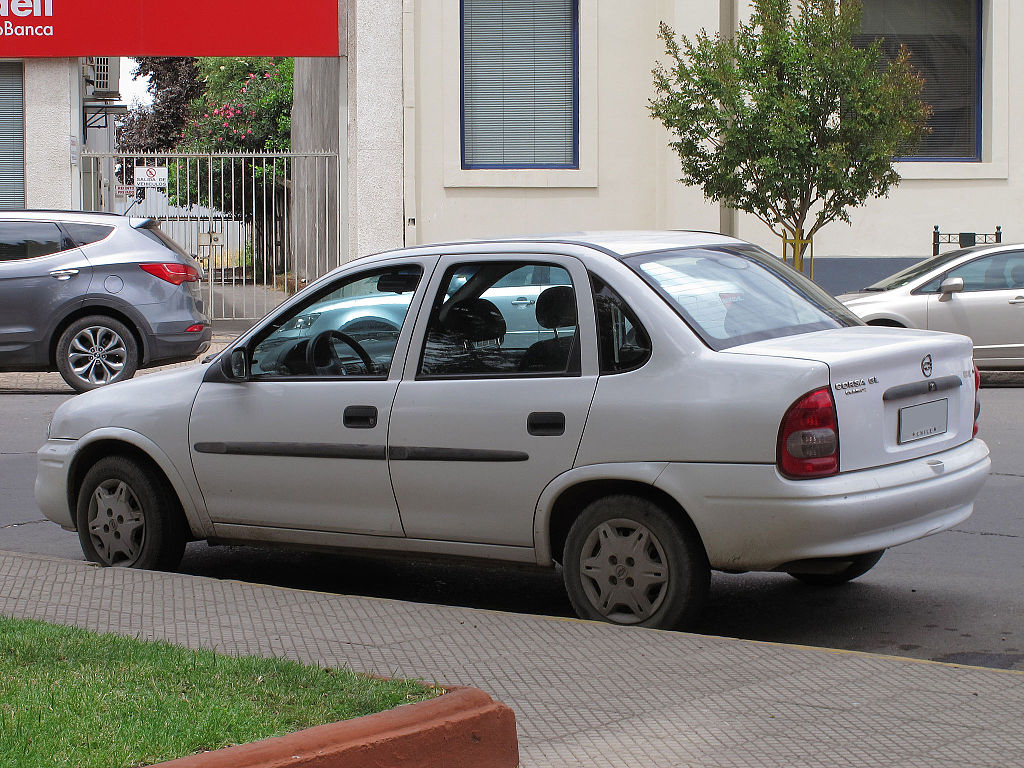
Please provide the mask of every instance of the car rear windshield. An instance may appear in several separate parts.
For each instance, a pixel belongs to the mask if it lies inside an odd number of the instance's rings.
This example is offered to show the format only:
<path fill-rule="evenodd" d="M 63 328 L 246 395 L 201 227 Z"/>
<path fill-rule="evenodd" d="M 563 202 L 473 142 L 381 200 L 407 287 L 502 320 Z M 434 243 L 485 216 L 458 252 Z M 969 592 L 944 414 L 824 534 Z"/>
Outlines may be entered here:
<path fill-rule="evenodd" d="M 141 234 L 168 248 L 183 257 L 188 258 L 187 252 L 172 239 L 160 230 L 158 225 L 154 222 L 150 222 L 136 229 Z"/>
<path fill-rule="evenodd" d="M 712 349 L 720 350 L 755 341 L 862 324 L 860 320 L 836 300 L 808 279 L 758 247 L 749 244 L 679 249 L 639 254 L 625 259 L 626 263 L 647 281 Z"/>

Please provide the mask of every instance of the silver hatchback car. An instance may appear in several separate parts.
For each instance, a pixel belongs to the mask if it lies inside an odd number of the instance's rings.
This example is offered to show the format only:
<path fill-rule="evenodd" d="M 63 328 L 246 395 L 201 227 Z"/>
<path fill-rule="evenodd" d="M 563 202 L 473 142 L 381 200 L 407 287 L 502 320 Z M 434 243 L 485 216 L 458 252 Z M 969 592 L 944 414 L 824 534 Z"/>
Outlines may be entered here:
<path fill-rule="evenodd" d="M 974 343 L 974 358 L 978 368 L 999 369 L 1024 369 L 1024 245 L 977 246 L 949 252 L 927 259 L 858 292 L 838 297 L 849 309 L 870 325 L 916 328 L 960 333 L 971 337 Z"/>
<path fill-rule="evenodd" d="M 192 359 L 208 349 L 213 331 L 204 310 L 199 287 L 202 274 L 199 263 L 161 232 L 155 219 L 67 211 L 0 211 L 0 371 L 58 371 L 70 386 L 80 392 L 132 377 L 137 369 Z"/>

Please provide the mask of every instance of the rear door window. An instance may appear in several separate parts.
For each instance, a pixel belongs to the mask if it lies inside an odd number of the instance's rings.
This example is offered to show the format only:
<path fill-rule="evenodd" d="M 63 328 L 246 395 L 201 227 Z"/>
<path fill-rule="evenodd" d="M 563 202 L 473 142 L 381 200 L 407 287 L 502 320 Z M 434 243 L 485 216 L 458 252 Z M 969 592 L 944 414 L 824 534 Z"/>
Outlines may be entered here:
<path fill-rule="evenodd" d="M 0 262 L 26 260 L 50 255 L 64 250 L 64 240 L 60 229 L 55 223 L 47 222 L 27 221 L 21 222 L 9 221 L 0 223 Z"/>

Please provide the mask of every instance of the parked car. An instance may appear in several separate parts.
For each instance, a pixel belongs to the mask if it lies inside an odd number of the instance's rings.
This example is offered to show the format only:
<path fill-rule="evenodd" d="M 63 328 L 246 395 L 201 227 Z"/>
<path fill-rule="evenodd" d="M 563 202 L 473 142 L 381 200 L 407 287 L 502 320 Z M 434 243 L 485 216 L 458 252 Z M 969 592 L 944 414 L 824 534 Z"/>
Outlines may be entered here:
<path fill-rule="evenodd" d="M 59 371 L 64 380 L 79 392 L 131 378 L 138 369 L 193 359 L 209 347 L 212 331 L 199 291 L 200 264 L 160 231 L 156 220 L 97 213 L 21 210 L 0 212 L 0 371 Z"/>
<path fill-rule="evenodd" d="M 983 245 L 947 252 L 923 261 L 858 292 L 839 297 L 850 309 L 870 325 L 917 328 L 961 333 L 973 338 L 975 363 L 982 369 L 1024 369 L 1024 245 Z"/>
<path fill-rule="evenodd" d="M 39 456 L 36 497 L 47 518 L 78 532 L 87 559 L 108 565 L 171 569 L 180 561 L 186 540 L 417 553 L 562 566 L 567 592 L 580 616 L 623 624 L 673 628 L 694 621 L 708 592 L 710 571 L 783 571 L 814 585 L 839 584 L 867 572 L 888 548 L 955 526 L 968 517 L 990 466 L 987 446 L 976 437 L 977 383 L 969 339 L 960 335 L 867 327 L 834 299 L 761 248 L 714 234 L 626 232 L 412 247 L 352 261 L 298 293 L 206 365 L 185 368 L 72 398 L 56 411 Z M 489 296 L 500 285 L 525 295 L 541 266 L 545 285 L 532 306 L 534 343 L 507 345 L 509 318 Z"/>

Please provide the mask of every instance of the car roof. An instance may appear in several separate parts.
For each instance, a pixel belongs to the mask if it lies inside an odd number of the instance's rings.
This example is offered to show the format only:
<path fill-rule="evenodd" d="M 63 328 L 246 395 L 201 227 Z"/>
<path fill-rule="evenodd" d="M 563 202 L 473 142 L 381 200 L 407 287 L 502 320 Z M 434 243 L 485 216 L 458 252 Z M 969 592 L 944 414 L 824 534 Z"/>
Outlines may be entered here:
<path fill-rule="evenodd" d="M 622 258 L 641 253 L 704 246 L 735 245 L 746 245 L 745 241 L 714 232 L 691 230 L 618 230 L 614 231 L 584 231 L 525 236 L 515 236 L 481 239 L 470 239 L 414 246 L 361 257 L 360 261 L 377 259 L 431 250 L 477 245 L 486 246 L 515 244 L 526 245 L 538 245 L 546 243 L 583 246 L 598 250 L 615 257 Z"/>
<path fill-rule="evenodd" d="M 104 212 L 95 212 L 59 209 L 19 209 L 0 211 L 0 219 L 32 219 L 90 222 L 114 223 L 112 220 L 126 220 L 125 216 L 119 214 Z"/>

